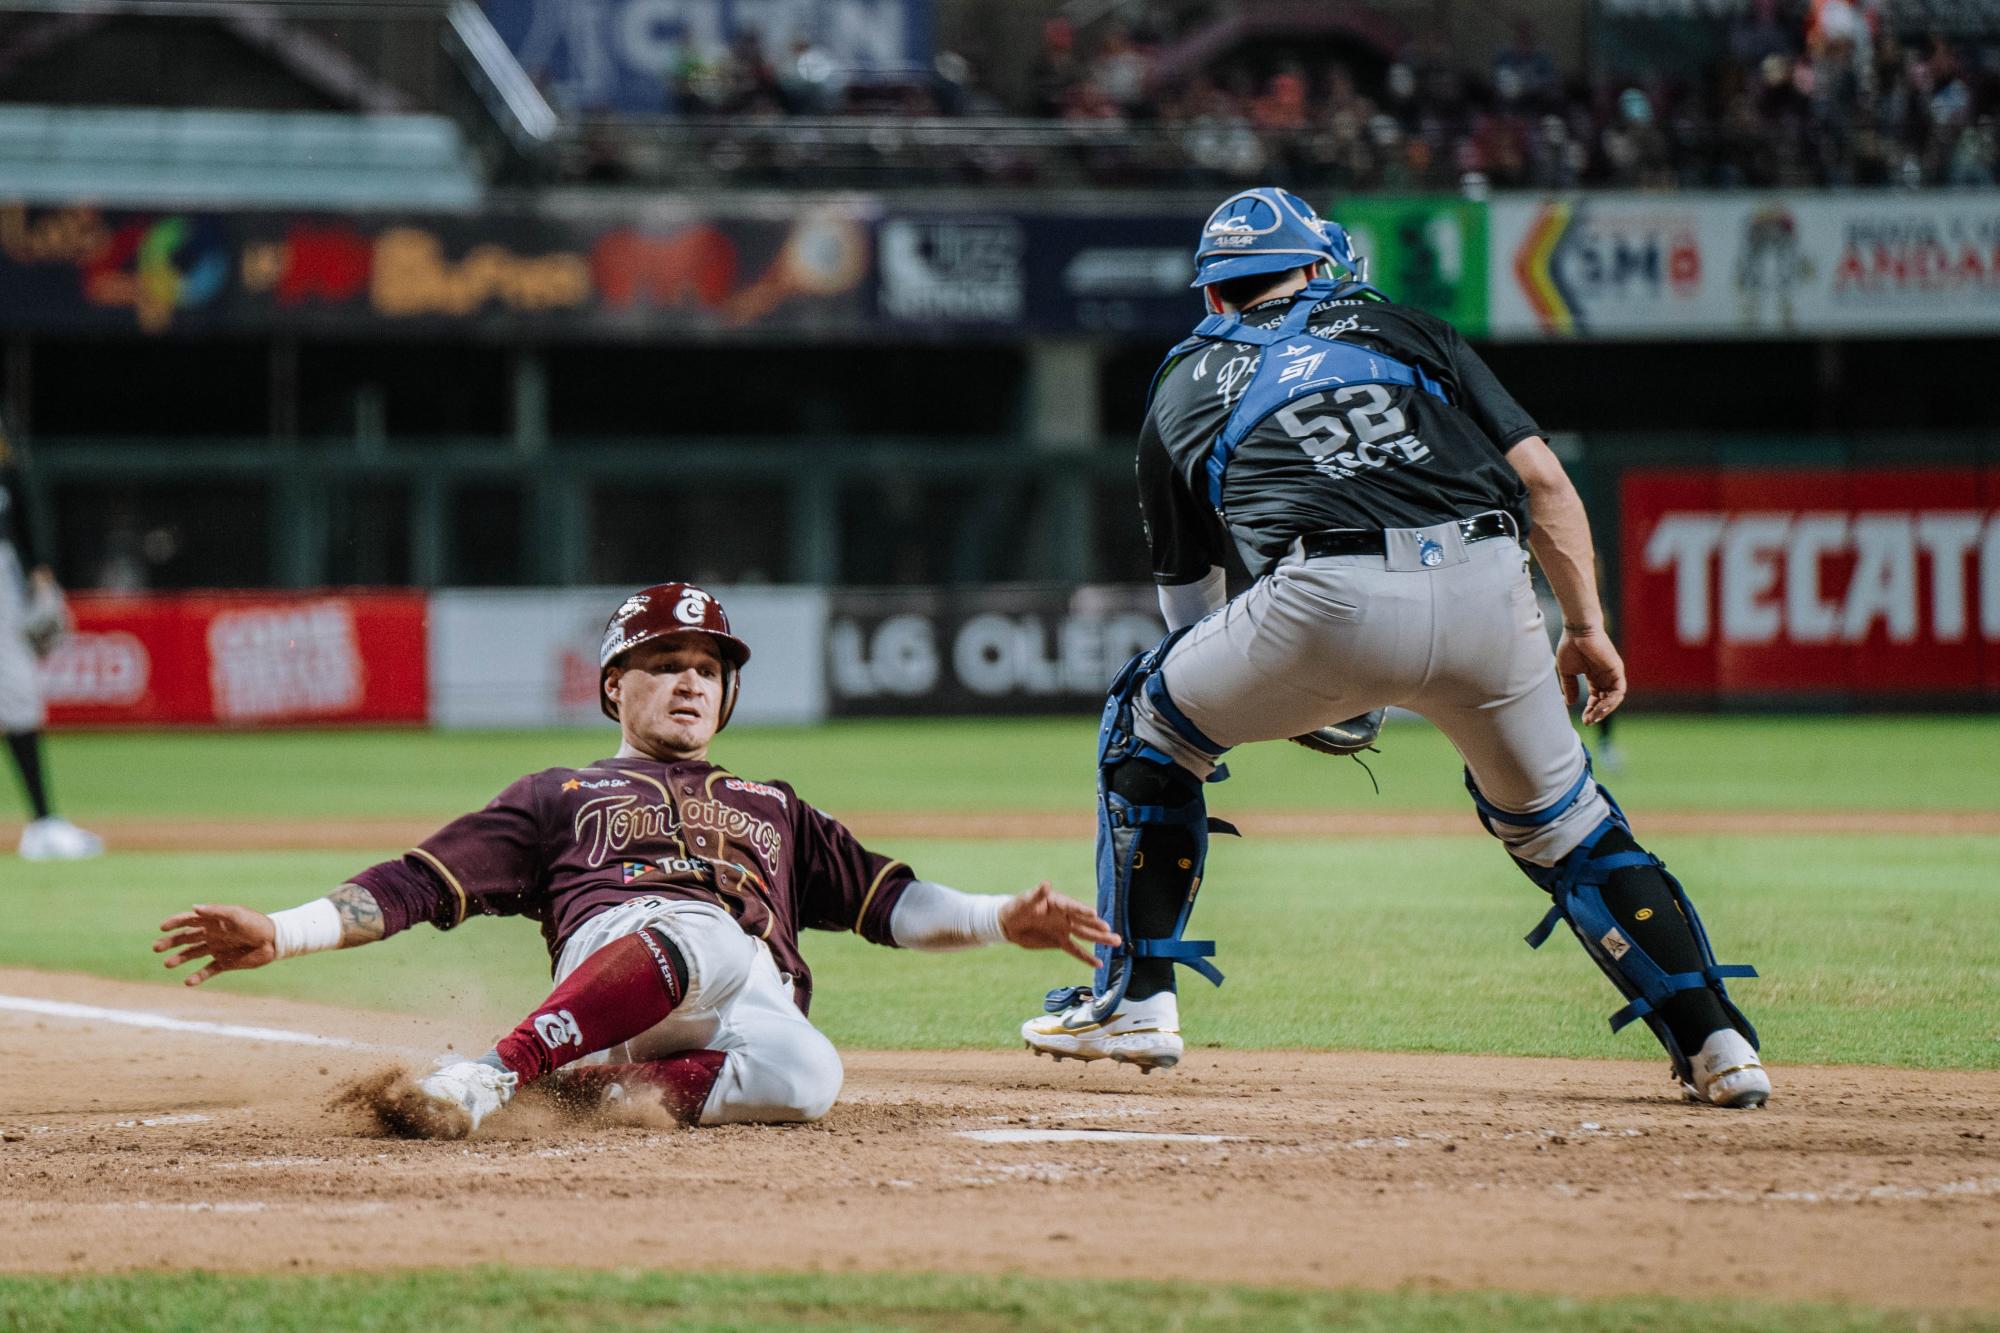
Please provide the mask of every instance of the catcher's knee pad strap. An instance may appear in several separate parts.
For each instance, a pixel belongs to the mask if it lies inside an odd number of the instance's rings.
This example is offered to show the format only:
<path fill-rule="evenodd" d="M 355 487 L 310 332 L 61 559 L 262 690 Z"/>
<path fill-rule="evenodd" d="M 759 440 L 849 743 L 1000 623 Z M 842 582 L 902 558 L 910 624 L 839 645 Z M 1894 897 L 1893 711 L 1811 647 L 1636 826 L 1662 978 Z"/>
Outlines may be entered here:
<path fill-rule="evenodd" d="M 1178 632 L 1128 662 L 1113 681 L 1101 722 L 1098 755 L 1098 828 L 1096 854 L 1099 914 L 1122 936 L 1118 947 L 1097 946 L 1099 965 L 1094 987 L 1097 1009 L 1108 1015 L 1123 996 L 1134 958 L 1164 959 L 1190 967 L 1219 986 L 1224 976 L 1210 961 L 1215 944 L 1182 937 L 1200 885 L 1210 831 L 1234 833 L 1234 827 L 1207 817 L 1202 780 L 1176 764 L 1172 757 L 1137 736 L 1132 725 L 1132 702 L 1141 689 L 1184 738 L 1214 755 L 1222 752 L 1174 707 L 1157 674 L 1168 650 L 1179 637 Z M 1132 884 L 1149 846 L 1174 856 L 1179 909 L 1170 934 L 1148 938 L 1132 938 Z M 1226 778 L 1226 769 L 1218 768 L 1209 781 Z"/>
<path fill-rule="evenodd" d="M 1587 953 L 1629 1002 L 1609 1018 L 1613 1033 L 1642 1018 L 1671 1057 L 1681 1078 L 1690 1079 L 1689 1058 L 1657 1011 L 1678 993 L 1701 988 L 1712 989 L 1732 1023 L 1755 1046 L 1759 1043 L 1754 1028 L 1728 997 L 1724 978 L 1758 976 L 1753 966 L 1718 964 L 1698 915 L 1682 888 L 1660 860 L 1629 838 L 1629 825 L 1613 803 L 1613 815 L 1599 824 L 1576 848 L 1550 868 L 1516 859 L 1526 875 L 1552 895 L 1553 905 L 1525 942 L 1539 949 L 1560 922 L 1567 922 Z M 1694 970 L 1668 973 L 1620 926 L 1605 901 L 1604 888 L 1614 871 L 1647 868 L 1660 876 L 1698 946 L 1702 966 Z M 1628 849 L 1599 854 L 1598 845 L 1613 828 L 1624 830 Z"/>

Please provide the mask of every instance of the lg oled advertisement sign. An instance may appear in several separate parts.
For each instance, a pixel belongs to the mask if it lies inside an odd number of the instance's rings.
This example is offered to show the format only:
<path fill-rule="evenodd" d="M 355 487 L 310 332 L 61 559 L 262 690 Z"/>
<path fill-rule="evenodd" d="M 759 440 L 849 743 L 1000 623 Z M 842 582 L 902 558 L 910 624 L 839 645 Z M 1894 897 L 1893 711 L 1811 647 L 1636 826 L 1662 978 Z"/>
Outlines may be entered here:
<path fill-rule="evenodd" d="M 2000 467 L 1778 470 L 1637 470 L 1622 479 L 1622 622 L 1620 629 L 1635 692 L 1658 697 L 1755 699 L 1773 702 L 1975 700 L 2000 698 Z"/>

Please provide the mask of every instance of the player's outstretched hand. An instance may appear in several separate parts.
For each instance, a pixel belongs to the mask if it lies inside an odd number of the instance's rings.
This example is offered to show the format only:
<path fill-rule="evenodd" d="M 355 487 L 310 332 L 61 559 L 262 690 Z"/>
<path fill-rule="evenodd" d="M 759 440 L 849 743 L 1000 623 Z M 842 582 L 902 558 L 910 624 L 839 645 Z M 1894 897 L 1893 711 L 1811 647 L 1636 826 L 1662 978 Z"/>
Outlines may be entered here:
<path fill-rule="evenodd" d="M 1576 676 L 1581 675 L 1589 682 L 1590 694 L 1581 719 L 1585 725 L 1595 725 L 1617 709 L 1626 694 L 1626 675 L 1622 659 L 1607 633 L 1600 629 L 1579 632 L 1565 626 L 1556 653 L 1557 667 L 1566 702 L 1573 707 L 1577 702 Z"/>
<path fill-rule="evenodd" d="M 1090 907 L 1053 891 L 1049 882 L 1044 880 L 1036 889 L 1014 896 L 1000 910 L 1000 925 L 1006 940 L 1026 949 L 1058 948 L 1094 968 L 1096 960 L 1090 949 L 1091 944 L 1119 945 L 1120 937 Z"/>
<path fill-rule="evenodd" d="M 154 953 L 180 950 L 163 963 L 169 970 L 207 956 L 212 961 L 185 980 L 185 985 L 196 986 L 220 972 L 261 967 L 277 959 L 275 924 L 269 916 L 242 906 L 196 904 L 190 911 L 170 917 L 159 926 L 164 933 L 152 946 Z"/>

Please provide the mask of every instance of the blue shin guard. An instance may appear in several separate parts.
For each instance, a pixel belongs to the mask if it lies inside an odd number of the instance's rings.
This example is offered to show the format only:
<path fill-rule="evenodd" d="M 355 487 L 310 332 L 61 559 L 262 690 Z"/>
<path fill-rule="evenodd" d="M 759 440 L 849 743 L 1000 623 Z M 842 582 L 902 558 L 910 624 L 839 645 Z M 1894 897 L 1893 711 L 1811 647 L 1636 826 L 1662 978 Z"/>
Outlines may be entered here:
<path fill-rule="evenodd" d="M 1102 716 L 1098 752 L 1098 827 L 1096 850 L 1099 914 L 1122 936 L 1119 947 L 1098 946 L 1092 1015 L 1099 1023 L 1115 1011 L 1129 983 L 1135 958 L 1164 959 L 1190 967 L 1219 986 L 1224 976 L 1210 961 L 1215 944 L 1182 937 L 1199 890 L 1210 832 L 1236 833 L 1234 827 L 1207 815 L 1200 781 L 1177 765 L 1171 756 L 1137 736 L 1133 724 L 1133 700 L 1144 689 L 1156 711 L 1192 744 L 1214 756 L 1222 752 L 1175 708 L 1158 671 L 1169 649 L 1180 636 L 1178 632 L 1128 662 L 1114 678 Z M 1133 939 L 1131 893 L 1134 871 L 1144 864 L 1151 830 L 1159 831 L 1150 840 L 1157 848 L 1161 833 L 1178 832 L 1171 849 L 1181 883 L 1179 912 L 1169 936 Z M 1130 795 L 1137 788 L 1193 791 L 1192 799 L 1172 804 L 1144 803 Z M 1052 1008 L 1074 1003 L 1075 991 L 1051 992 Z M 1223 781 L 1228 771 L 1220 766 L 1207 781 Z"/>
<path fill-rule="evenodd" d="M 1525 942 L 1538 949 L 1561 921 L 1568 924 L 1589 956 L 1628 1002 L 1609 1018 L 1613 1033 L 1637 1019 L 1644 1021 L 1673 1061 L 1675 1072 L 1685 1082 L 1692 1082 L 1690 1059 L 1695 1052 L 1684 1051 L 1658 1010 L 1675 995 L 1702 987 L 1712 990 L 1732 1024 L 1755 1048 L 1759 1042 L 1753 1026 L 1729 998 L 1723 979 L 1758 976 L 1753 966 L 1718 964 L 1701 921 L 1681 885 L 1658 858 L 1631 840 L 1629 824 L 1609 792 L 1599 787 L 1611 812 L 1574 848 L 1552 866 L 1541 866 L 1516 857 L 1516 865 L 1553 898 L 1552 906 Z M 1699 969 L 1668 973 L 1619 924 L 1604 900 L 1604 889 L 1614 871 L 1650 867 L 1660 875 L 1699 949 Z M 1521 815 L 1489 805 L 1466 776 L 1482 819 L 1491 832 L 1494 822 L 1530 827 L 1553 821 L 1595 783 L 1587 768 L 1582 782 L 1548 810 Z M 1596 849 L 1612 829 L 1622 830 L 1630 849 L 1600 854 Z"/>

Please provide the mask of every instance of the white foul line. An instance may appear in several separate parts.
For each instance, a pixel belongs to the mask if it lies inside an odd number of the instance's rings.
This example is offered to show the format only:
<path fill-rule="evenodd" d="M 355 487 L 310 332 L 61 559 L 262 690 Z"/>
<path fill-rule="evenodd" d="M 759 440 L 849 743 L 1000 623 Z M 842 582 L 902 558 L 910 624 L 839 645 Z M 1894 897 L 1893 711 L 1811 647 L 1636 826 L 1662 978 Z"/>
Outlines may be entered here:
<path fill-rule="evenodd" d="M 1241 1141 L 1242 1136 L 1192 1133 L 1147 1132 L 1087 1129 L 1031 1129 L 1012 1128 L 958 1131 L 956 1136 L 989 1143 L 1044 1143 L 1085 1141 L 1108 1142 L 1179 1142 L 1212 1143 Z"/>
<path fill-rule="evenodd" d="M 282 1029 L 176 1018 L 167 1015 L 16 996 L 0 995 L 0 1009 L 85 1021 L 299 1045 L 356 1049 L 378 1049 L 373 1044 Z"/>

